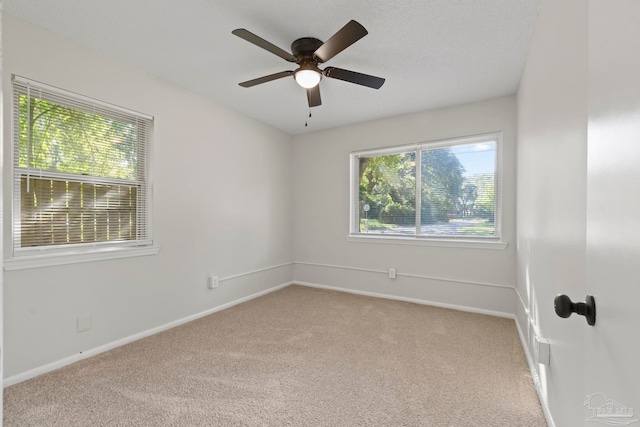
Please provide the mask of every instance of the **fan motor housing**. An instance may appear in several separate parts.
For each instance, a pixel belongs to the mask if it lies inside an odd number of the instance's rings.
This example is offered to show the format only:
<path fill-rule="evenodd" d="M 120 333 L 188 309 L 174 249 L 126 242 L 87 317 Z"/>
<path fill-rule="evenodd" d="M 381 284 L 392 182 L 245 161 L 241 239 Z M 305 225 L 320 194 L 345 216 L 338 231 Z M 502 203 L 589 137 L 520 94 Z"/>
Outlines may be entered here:
<path fill-rule="evenodd" d="M 295 40 L 292 44 L 291 49 L 292 54 L 296 57 L 298 62 L 306 58 L 313 58 L 313 54 L 319 47 L 323 45 L 322 41 L 318 39 L 310 37 L 306 37 Z"/>

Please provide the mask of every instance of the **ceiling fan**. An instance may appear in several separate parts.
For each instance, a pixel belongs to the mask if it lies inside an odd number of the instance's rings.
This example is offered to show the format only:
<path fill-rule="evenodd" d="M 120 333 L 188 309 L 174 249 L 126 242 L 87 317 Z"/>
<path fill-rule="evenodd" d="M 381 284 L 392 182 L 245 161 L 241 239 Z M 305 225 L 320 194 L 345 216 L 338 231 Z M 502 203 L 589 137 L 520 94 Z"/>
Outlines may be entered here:
<path fill-rule="evenodd" d="M 250 87 L 289 76 L 293 76 L 299 85 L 306 89 L 309 108 L 321 105 L 319 83 L 323 76 L 378 89 L 383 85 L 386 79 L 348 70 L 332 67 L 327 67 L 322 70 L 317 65 L 326 62 L 363 37 L 368 34 L 367 30 L 355 20 L 351 20 L 328 40 L 324 43 L 316 38 L 308 37 L 299 38 L 291 44 L 291 54 L 245 29 L 235 29 L 231 33 L 290 62 L 298 64 L 299 68 L 293 71 L 284 71 L 240 83 L 238 84 L 243 87 Z"/>

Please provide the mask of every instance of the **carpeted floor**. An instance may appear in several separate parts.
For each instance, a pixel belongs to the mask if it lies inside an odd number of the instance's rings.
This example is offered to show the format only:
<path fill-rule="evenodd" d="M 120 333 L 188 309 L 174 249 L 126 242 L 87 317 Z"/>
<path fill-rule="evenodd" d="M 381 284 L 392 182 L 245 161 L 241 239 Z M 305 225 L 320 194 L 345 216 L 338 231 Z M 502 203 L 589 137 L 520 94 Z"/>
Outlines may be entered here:
<path fill-rule="evenodd" d="M 290 287 L 10 387 L 4 390 L 4 426 L 429 426 L 546 426 L 513 320 L 298 286 Z"/>

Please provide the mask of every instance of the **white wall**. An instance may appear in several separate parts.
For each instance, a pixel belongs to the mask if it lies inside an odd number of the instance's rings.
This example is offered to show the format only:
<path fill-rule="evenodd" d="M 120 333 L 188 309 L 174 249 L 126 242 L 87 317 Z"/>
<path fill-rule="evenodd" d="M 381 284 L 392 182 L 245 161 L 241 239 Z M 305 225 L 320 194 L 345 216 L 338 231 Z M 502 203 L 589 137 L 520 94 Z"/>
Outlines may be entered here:
<path fill-rule="evenodd" d="M 295 280 L 365 292 L 389 295 L 500 313 L 514 313 L 515 259 L 516 98 L 510 96 L 477 103 L 407 115 L 294 137 L 294 228 Z M 492 132 L 503 131 L 503 235 L 508 247 L 504 250 L 366 243 L 347 241 L 349 230 L 349 153 L 364 149 L 406 144 Z M 424 278 L 399 277 L 391 281 L 385 273 L 365 271 L 372 270 L 384 271 L 391 267 L 397 268 L 398 273 L 417 275 Z"/>
<path fill-rule="evenodd" d="M 3 306 L 3 275 L 0 269 L 0 379 L 4 378 L 4 363 L 3 359 L 4 355 L 4 348 L 3 333 L 4 329 L 3 322 L 4 313 Z M 0 99 L 2 99 L 3 90 L 2 89 L 2 68 L 3 63 L 2 58 L 3 54 L 2 33 L 2 19 L 3 13 L 0 5 Z M 2 188 L 3 182 L 3 177 L 2 172 L 3 168 L 2 159 L 2 151 L 0 151 L 0 196 L 3 194 Z M 3 419 L 3 396 L 0 394 L 0 420 Z M 2 224 L 4 223 L 5 219 L 4 215 L 0 215 L 0 242 L 2 239 Z M 4 124 L 2 120 L 0 120 L 0 140 L 4 140 L 2 136 Z M 0 102 L 0 117 L 2 117 L 3 106 Z M 0 259 L 2 259 L 3 249 L 0 244 Z M 0 197 L 0 213 L 2 208 L 2 201 Z M 2 426 L 2 421 L 0 421 L 0 426 Z"/>
<path fill-rule="evenodd" d="M 155 116 L 153 235 L 161 253 L 153 256 L 5 272 L 4 336 L 5 340 L 5 376 L 10 377 L 68 357 L 290 281 L 292 277 L 292 149 L 290 136 L 128 66 L 114 61 L 5 14 L 2 23 L 3 55 L 4 123 L 10 123 L 10 75 L 16 74 Z M 10 167 L 10 128 L 4 128 L 4 218 L 11 218 Z M 206 290 L 206 273 L 217 273 L 223 278 L 283 264 L 285 266 L 223 281 L 216 291 Z M 93 315 L 93 329 L 87 332 L 76 333 L 76 316 L 87 313 Z M 10 255 L 10 221 L 4 221 L 4 254 Z"/>
<path fill-rule="evenodd" d="M 554 313 L 553 300 L 556 294 L 566 293 L 575 301 L 583 301 L 585 293 L 587 126 L 587 51 L 588 7 L 583 0 L 554 1 L 544 0 L 542 5 L 518 93 L 518 218 L 518 291 L 523 300 L 517 304 L 517 317 L 520 328 L 527 334 L 531 326 L 551 342 L 551 364 L 549 369 L 539 366 L 543 400 L 557 426 L 581 425 L 584 396 L 582 387 L 584 358 L 581 352 L 584 347 L 585 324 L 583 319 L 562 320 Z"/>

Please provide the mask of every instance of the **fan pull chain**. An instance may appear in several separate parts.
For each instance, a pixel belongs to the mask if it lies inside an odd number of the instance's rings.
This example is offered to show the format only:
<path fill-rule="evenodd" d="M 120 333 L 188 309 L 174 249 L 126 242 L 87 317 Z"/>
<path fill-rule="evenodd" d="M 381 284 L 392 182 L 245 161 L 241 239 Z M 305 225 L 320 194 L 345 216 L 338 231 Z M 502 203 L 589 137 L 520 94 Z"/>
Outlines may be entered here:
<path fill-rule="evenodd" d="M 312 116 L 311 111 L 309 108 L 309 114 L 308 118 L 311 118 Z M 305 127 L 309 126 L 308 125 L 308 120 L 305 120 Z"/>

